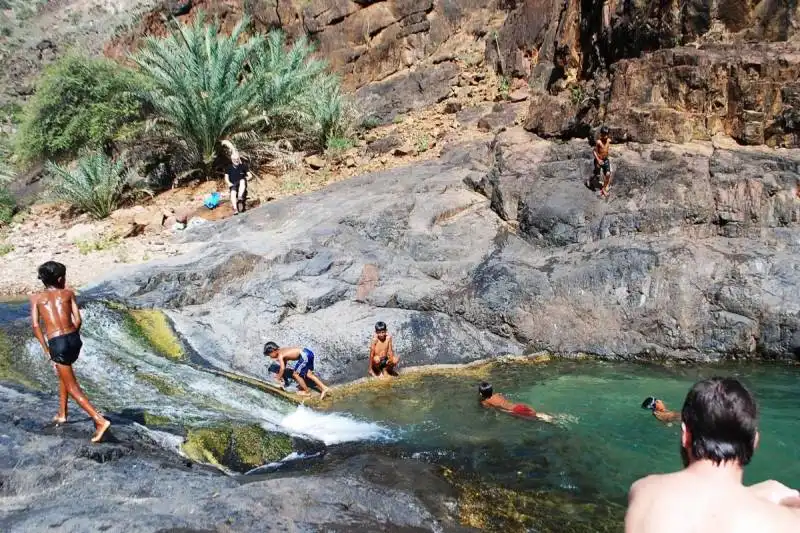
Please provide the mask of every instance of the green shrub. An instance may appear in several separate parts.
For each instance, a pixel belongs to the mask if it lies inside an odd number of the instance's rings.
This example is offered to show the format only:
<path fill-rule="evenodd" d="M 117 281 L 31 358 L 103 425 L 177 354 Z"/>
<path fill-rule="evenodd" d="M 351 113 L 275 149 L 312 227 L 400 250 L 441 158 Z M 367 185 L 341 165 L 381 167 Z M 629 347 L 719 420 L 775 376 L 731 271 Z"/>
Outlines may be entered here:
<path fill-rule="evenodd" d="M 510 79 L 506 76 L 502 76 L 500 79 L 498 89 L 499 95 L 504 99 L 509 99 L 510 85 Z"/>
<path fill-rule="evenodd" d="M 185 142 L 190 162 L 208 176 L 215 157 L 215 148 L 222 139 L 242 129 L 258 88 L 252 76 L 245 75 L 245 68 L 255 47 L 260 46 L 262 40 L 259 36 L 244 40 L 244 31 L 248 23 L 247 17 L 240 21 L 229 36 L 221 33 L 218 23 L 206 25 L 201 13 L 192 25 L 181 26 L 176 22 L 171 35 L 165 38 L 148 38 L 140 52 L 132 57 L 153 88 L 146 93 L 146 98 L 158 117 L 174 134 Z"/>
<path fill-rule="evenodd" d="M 323 61 L 311 59 L 314 49 L 306 37 L 300 37 L 290 48 L 286 49 L 285 34 L 279 30 L 272 30 L 263 44 L 254 51 L 253 69 L 258 81 L 259 90 L 256 103 L 258 107 L 259 118 L 266 121 L 266 128 L 284 130 L 291 128 L 306 129 L 313 121 L 313 114 L 311 108 L 315 99 L 319 95 L 314 94 L 317 80 L 325 73 L 326 65 Z"/>
<path fill-rule="evenodd" d="M 371 130 L 379 127 L 382 123 L 381 119 L 374 116 L 370 116 L 361 121 L 361 127 L 366 130 Z"/>
<path fill-rule="evenodd" d="M 0 224 L 9 224 L 12 220 L 17 208 L 15 199 L 8 191 L 5 187 L 0 186 Z"/>
<path fill-rule="evenodd" d="M 350 138 L 340 137 L 330 137 L 326 143 L 326 153 L 333 157 L 340 157 L 348 150 L 354 146 L 353 142 Z"/>
<path fill-rule="evenodd" d="M 78 240 L 74 243 L 82 255 L 87 255 L 93 252 L 108 250 L 117 247 L 120 243 L 120 238 L 117 236 L 112 236 L 110 237 L 104 237 L 94 240 Z"/>
<path fill-rule="evenodd" d="M 12 244 L 4 243 L 0 243 L 0 257 L 4 256 L 13 251 L 15 248 Z"/>
<path fill-rule="evenodd" d="M 108 60 L 66 56 L 46 69 L 38 82 L 36 92 L 26 108 L 22 124 L 16 139 L 16 152 L 24 161 L 33 161 L 43 158 L 62 158 L 75 155 L 85 148 L 97 149 L 113 138 L 120 127 L 141 117 L 142 105 L 136 93 L 142 88 L 142 82 L 134 72 Z"/>
<path fill-rule="evenodd" d="M 570 100 L 573 105 L 579 105 L 583 102 L 584 98 L 584 91 L 582 87 L 578 86 L 575 86 L 570 89 Z"/>
<path fill-rule="evenodd" d="M 98 219 L 104 218 L 117 208 L 124 198 L 127 182 L 130 174 L 126 173 L 122 161 L 115 161 L 100 153 L 86 156 L 79 159 L 75 170 L 71 170 L 48 161 L 47 168 L 54 179 L 52 191 L 56 197 L 85 212 Z"/>
<path fill-rule="evenodd" d="M 312 110 L 314 118 L 314 132 L 321 146 L 326 146 L 329 140 L 335 138 L 349 138 L 352 133 L 352 129 L 355 122 L 355 114 L 353 105 L 349 98 L 342 93 L 338 77 L 332 76 L 327 76 L 318 80 L 314 90 L 315 98 L 312 105 Z"/>
<path fill-rule="evenodd" d="M 417 138 L 416 143 L 416 148 L 419 153 L 423 153 L 430 149 L 431 139 L 427 134 Z"/>

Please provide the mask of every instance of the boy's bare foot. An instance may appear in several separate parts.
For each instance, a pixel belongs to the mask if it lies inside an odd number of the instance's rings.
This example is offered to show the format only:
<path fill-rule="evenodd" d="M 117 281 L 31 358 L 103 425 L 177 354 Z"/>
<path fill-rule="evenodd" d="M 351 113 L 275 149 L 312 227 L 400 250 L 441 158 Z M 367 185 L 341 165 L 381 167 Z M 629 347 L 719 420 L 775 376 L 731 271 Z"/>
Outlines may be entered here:
<path fill-rule="evenodd" d="M 57 425 L 63 424 L 67 422 L 67 417 L 65 416 L 60 416 L 56 415 L 52 420 L 53 423 Z"/>
<path fill-rule="evenodd" d="M 110 420 L 104 420 L 102 424 L 97 427 L 94 435 L 91 440 L 92 443 L 99 443 L 102 439 L 106 431 L 107 431 L 111 424 Z"/>
<path fill-rule="evenodd" d="M 295 393 L 299 396 L 306 397 L 310 396 L 310 393 L 307 391 L 302 391 L 302 390 Z"/>
<path fill-rule="evenodd" d="M 322 390 L 320 396 L 320 400 L 324 399 L 329 392 L 329 388 L 326 387 L 326 388 Z"/>

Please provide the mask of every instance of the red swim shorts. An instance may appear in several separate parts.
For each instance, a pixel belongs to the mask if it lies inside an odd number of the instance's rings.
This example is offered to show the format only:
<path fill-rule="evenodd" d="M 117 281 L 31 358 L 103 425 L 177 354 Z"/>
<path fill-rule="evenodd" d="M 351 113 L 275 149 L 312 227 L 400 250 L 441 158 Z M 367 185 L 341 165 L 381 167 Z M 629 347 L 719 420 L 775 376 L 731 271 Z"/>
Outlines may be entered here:
<path fill-rule="evenodd" d="M 524 416 L 535 416 L 536 414 L 535 410 L 528 406 L 523 404 L 516 404 L 512 409 L 512 413 L 517 415 Z"/>

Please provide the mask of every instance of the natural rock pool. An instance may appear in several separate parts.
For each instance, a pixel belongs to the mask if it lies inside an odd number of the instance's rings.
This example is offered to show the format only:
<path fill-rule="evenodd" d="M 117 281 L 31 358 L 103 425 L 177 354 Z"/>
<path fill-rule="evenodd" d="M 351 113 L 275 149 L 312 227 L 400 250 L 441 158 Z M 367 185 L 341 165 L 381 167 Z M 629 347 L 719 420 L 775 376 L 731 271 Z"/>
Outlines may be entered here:
<path fill-rule="evenodd" d="M 523 363 L 504 362 L 408 374 L 395 380 L 370 382 L 336 389 L 331 402 L 314 411 L 215 371 L 171 333 L 168 323 L 152 313 L 136 324 L 135 314 L 93 301 L 84 306 L 84 349 L 75 371 L 94 401 L 114 419 L 117 442 L 136 437 L 124 426 L 126 418 L 153 430 L 150 435 L 172 455 L 180 449 L 190 458 L 243 472 L 264 462 L 274 465 L 237 480 L 278 484 L 343 465 L 344 471 L 438 505 L 457 494 L 456 518 L 461 524 L 493 531 L 619 531 L 630 482 L 646 474 L 680 469 L 678 449 L 679 426 L 665 426 L 640 407 L 643 397 L 656 396 L 678 410 L 689 387 L 698 379 L 720 374 L 740 377 L 755 393 L 761 409 L 761 445 L 745 478 L 750 483 L 773 477 L 791 486 L 800 486 L 800 450 L 793 444 L 799 428 L 797 388 L 800 366 L 764 364 L 665 366 L 589 360 L 557 360 Z M 0 304 L 0 380 L 15 381 L 44 392 L 55 401 L 55 379 L 28 330 L 26 304 Z M 479 407 L 476 386 L 482 380 L 492 381 L 495 391 L 557 417 L 554 424 L 523 420 Z M 281 433 L 317 442 L 312 458 L 275 464 L 288 451 L 304 452 Z M 34 422 L 30 430 L 34 436 L 84 438 L 78 425 L 61 430 L 38 428 Z M 319 445 L 327 445 L 328 458 L 320 464 Z M 22 454 L 13 461 L 25 460 L 37 469 L 37 461 Z M 413 465 L 435 465 L 435 469 L 416 472 Z M 73 406 L 72 415 L 88 427 L 81 413 Z M 373 465 L 371 470 L 361 470 L 360 460 Z M 329 524 L 336 512 L 319 519 Z M 198 481 L 197 491 L 201 495 L 206 482 Z M 53 506 L 53 516 L 67 511 Z M 242 497 L 231 494 L 231 506 Z M 9 440 L 9 450 L 22 450 Z"/>
<path fill-rule="evenodd" d="M 792 486 L 800 486 L 800 449 L 796 445 L 796 435 L 800 434 L 798 386 L 800 367 L 760 364 L 672 367 L 614 362 L 556 360 L 544 363 L 503 365 L 446 375 L 411 376 L 377 385 L 334 401 L 333 409 L 349 412 L 391 428 L 394 434 L 411 452 L 426 459 L 468 467 L 484 478 L 509 488 L 564 491 L 590 499 L 603 499 L 624 503 L 630 484 L 643 475 L 680 469 L 679 446 L 680 425 L 666 426 L 640 407 L 643 399 L 652 395 L 664 400 L 669 408 L 679 410 L 690 386 L 698 380 L 716 375 L 737 376 L 755 393 L 760 409 L 761 445 L 745 475 L 748 483 L 774 478 Z M 523 420 L 479 406 L 476 384 L 485 379 L 513 401 L 524 402 L 541 411 L 557 415 L 557 424 Z"/>

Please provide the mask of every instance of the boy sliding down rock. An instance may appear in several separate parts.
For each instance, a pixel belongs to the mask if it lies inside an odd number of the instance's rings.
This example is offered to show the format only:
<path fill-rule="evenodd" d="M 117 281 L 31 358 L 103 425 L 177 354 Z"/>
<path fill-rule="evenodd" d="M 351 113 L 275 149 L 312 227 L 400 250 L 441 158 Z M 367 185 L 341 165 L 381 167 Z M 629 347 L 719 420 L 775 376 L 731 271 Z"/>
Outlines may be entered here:
<path fill-rule="evenodd" d="M 284 374 L 288 369 L 293 372 L 293 377 L 297 382 L 301 390 L 297 394 L 300 396 L 306 396 L 310 395 L 306 379 L 311 380 L 319 389 L 321 393 L 320 399 L 324 399 L 330 389 L 314 374 L 314 353 L 310 350 L 306 348 L 294 347 L 279 348 L 275 342 L 270 341 L 265 344 L 264 349 L 264 355 L 276 360 L 279 364 L 279 370 L 275 377 L 276 381 L 283 386 L 283 380 Z M 293 362 L 293 367 L 288 365 Z"/>

